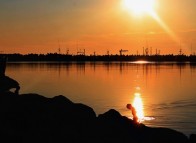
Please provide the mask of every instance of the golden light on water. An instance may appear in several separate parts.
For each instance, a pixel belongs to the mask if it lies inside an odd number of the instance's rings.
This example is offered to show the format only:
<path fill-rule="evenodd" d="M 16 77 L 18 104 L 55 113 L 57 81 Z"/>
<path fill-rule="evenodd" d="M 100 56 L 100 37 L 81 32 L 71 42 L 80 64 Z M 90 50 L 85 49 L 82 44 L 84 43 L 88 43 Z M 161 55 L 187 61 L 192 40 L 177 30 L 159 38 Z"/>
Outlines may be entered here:
<path fill-rule="evenodd" d="M 143 103 L 142 101 L 141 94 L 139 93 L 135 93 L 135 95 L 133 103 L 133 107 L 135 108 L 137 117 L 138 117 L 139 122 L 143 121 L 144 119 Z"/>
<path fill-rule="evenodd" d="M 148 61 L 136 61 L 131 63 L 140 64 L 147 64 L 151 62 Z"/>
<path fill-rule="evenodd" d="M 132 105 L 134 108 L 136 112 L 137 118 L 138 118 L 137 122 L 140 122 L 138 123 L 145 121 L 150 121 L 155 120 L 155 118 L 151 116 L 145 116 L 144 111 L 142 98 L 140 93 L 138 92 L 137 91 L 134 95 L 134 99 L 132 103 Z M 133 115 L 133 110 L 132 113 Z"/>

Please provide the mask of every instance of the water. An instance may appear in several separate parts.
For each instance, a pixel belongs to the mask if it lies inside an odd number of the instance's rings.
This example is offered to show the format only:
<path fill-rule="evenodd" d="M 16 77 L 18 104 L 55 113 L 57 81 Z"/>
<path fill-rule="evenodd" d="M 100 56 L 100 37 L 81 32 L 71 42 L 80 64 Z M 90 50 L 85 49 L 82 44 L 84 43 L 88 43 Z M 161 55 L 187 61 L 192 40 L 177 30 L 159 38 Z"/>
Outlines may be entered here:
<path fill-rule="evenodd" d="M 57 95 L 64 95 L 74 102 L 80 102 L 92 107 L 97 114 L 101 114 L 112 108 L 115 109 L 125 116 L 130 117 L 131 113 L 126 107 L 126 103 L 132 103 L 136 95 L 140 95 L 143 105 L 143 111 L 146 117 L 153 120 L 145 120 L 143 123 L 148 126 L 159 127 L 166 127 L 178 130 L 188 135 L 192 133 L 196 133 L 196 89 L 195 91 L 196 83 L 196 66 L 188 63 L 184 64 L 168 63 L 160 63 L 162 64 L 143 62 L 138 62 L 134 63 L 128 62 L 118 63 L 120 62 L 108 63 L 101 62 L 97 63 L 60 63 L 62 64 L 54 63 L 8 63 L 6 74 L 19 82 L 21 86 L 20 93 L 37 93 L 49 97 L 53 97 Z"/>

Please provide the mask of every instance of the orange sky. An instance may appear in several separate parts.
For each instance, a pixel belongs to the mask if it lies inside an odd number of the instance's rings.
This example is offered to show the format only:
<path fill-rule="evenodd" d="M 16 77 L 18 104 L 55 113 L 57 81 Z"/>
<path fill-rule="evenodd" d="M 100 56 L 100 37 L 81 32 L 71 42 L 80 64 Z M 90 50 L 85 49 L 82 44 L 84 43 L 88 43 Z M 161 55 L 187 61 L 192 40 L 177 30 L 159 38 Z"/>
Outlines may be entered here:
<path fill-rule="evenodd" d="M 1 19 L 0 26 L 0 51 L 7 53 L 20 53 L 24 54 L 29 53 L 53 53 L 58 51 L 59 44 L 60 42 L 61 52 L 65 53 L 68 48 L 71 54 L 76 54 L 76 51 L 85 48 L 87 54 L 93 54 L 94 50 L 98 54 L 106 54 L 107 49 L 112 54 L 119 54 L 119 49 L 125 49 L 129 50 L 128 54 L 137 54 L 137 49 L 141 55 L 142 53 L 143 47 L 147 45 L 153 49 L 153 53 L 155 53 L 155 48 L 161 50 L 161 54 L 179 53 L 179 49 L 182 48 L 184 54 L 190 54 L 191 52 L 196 52 L 196 44 L 195 40 L 196 32 L 196 12 L 195 14 L 196 2 L 193 0 L 157 0 L 155 11 L 159 17 L 170 29 L 175 34 L 177 41 L 151 16 L 146 14 L 138 17 L 129 11 L 124 9 L 122 5 L 122 0 L 68 0 L 70 1 L 58 0 L 53 1 L 51 0 L 25 0 L 11 0 L 13 1 L 2 0 L 0 3 L 0 15 Z"/>

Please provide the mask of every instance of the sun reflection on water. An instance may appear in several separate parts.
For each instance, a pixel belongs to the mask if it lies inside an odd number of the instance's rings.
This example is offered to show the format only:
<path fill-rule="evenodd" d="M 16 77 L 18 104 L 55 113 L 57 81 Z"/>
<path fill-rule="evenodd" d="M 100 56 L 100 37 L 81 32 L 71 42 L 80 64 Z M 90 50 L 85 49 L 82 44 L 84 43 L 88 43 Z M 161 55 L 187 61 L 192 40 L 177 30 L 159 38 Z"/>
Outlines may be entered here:
<path fill-rule="evenodd" d="M 148 121 L 153 120 L 156 118 L 152 117 L 145 116 L 143 105 L 143 103 L 141 95 L 139 92 L 137 92 L 134 94 L 133 107 L 135 108 L 137 117 L 138 117 L 138 122 L 140 123 L 144 121 Z"/>
<path fill-rule="evenodd" d="M 135 93 L 135 97 L 133 103 L 133 107 L 135 108 L 137 117 L 138 117 L 138 121 L 141 122 L 144 118 L 143 103 L 141 98 L 141 94 L 139 93 Z"/>

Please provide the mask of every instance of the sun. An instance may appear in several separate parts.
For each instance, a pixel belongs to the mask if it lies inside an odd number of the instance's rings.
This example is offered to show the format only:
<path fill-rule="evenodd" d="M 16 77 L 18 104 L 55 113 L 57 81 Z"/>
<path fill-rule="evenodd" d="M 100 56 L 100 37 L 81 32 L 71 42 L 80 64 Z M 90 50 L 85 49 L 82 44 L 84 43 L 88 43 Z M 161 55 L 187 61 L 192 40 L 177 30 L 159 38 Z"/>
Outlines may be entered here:
<path fill-rule="evenodd" d="M 150 14 L 150 15 L 154 12 L 155 4 L 155 0 L 124 0 L 122 1 L 123 7 L 123 8 L 129 11 L 130 12 L 134 13 L 136 15 Z"/>

